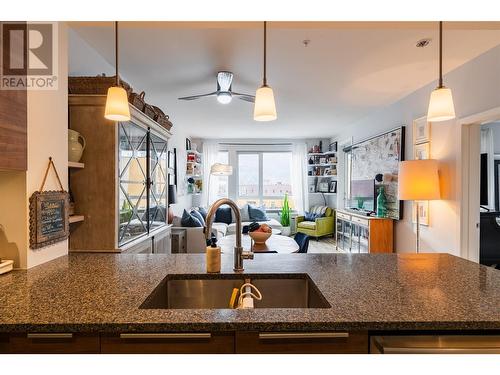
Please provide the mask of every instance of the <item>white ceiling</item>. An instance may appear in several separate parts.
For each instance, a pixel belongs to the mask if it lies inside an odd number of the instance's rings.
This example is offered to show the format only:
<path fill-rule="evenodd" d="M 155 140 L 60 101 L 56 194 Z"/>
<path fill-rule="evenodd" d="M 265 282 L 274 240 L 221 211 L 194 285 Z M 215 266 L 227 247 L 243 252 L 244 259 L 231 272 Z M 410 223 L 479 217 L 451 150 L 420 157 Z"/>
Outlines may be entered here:
<path fill-rule="evenodd" d="M 120 27 L 120 71 L 137 91 L 145 90 L 149 102 L 158 105 L 168 113 L 176 126 L 187 128 L 190 135 L 202 138 L 301 138 L 334 136 L 343 127 L 353 123 L 381 107 L 389 105 L 437 78 L 437 23 L 268 23 L 268 83 L 274 90 L 278 114 L 277 122 L 259 123 L 252 120 L 253 107 L 251 103 L 235 100 L 228 105 L 221 105 L 213 97 L 190 102 L 178 101 L 177 97 L 211 92 L 215 90 L 215 75 L 218 70 L 234 71 L 233 91 L 254 94 L 262 79 L 262 23 L 143 23 L 121 22 Z M 500 44 L 500 25 L 496 23 L 445 23 L 444 40 L 444 71 L 449 71 Z M 112 23 L 94 23 L 71 23 L 71 27 L 113 66 L 114 60 Z M 87 63 L 88 73 L 72 67 L 79 58 L 77 47 L 70 54 L 70 74 L 94 74 L 100 67 Z M 427 48 L 415 48 L 416 41 L 427 37 L 434 38 Z M 310 44 L 305 48 L 302 42 L 309 38 Z"/>

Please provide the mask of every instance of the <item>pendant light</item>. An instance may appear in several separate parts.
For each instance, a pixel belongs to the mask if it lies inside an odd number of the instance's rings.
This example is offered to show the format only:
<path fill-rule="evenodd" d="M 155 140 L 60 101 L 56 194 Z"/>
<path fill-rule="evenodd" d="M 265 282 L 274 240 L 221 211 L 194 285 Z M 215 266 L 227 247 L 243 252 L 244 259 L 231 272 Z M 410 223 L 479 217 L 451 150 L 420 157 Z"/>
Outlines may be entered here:
<path fill-rule="evenodd" d="M 115 22 L 115 73 L 116 81 L 115 86 L 108 88 L 105 110 L 105 118 L 112 121 L 130 121 L 130 113 L 127 94 L 124 88 L 120 86 L 120 81 L 118 71 L 118 22 Z"/>
<path fill-rule="evenodd" d="M 432 122 L 436 122 L 449 120 L 455 118 L 455 112 L 451 89 L 447 88 L 443 85 L 442 68 L 442 20 L 439 23 L 439 80 L 438 87 L 431 93 L 428 110 L 427 121 Z"/>
<path fill-rule="evenodd" d="M 277 119 L 276 107 L 275 106 L 274 96 L 272 88 L 267 85 L 266 66 L 267 28 L 267 24 L 268 23 L 264 22 L 264 50 L 263 79 L 263 83 L 261 87 L 257 89 L 255 97 L 254 112 L 254 121 L 272 121 Z"/>

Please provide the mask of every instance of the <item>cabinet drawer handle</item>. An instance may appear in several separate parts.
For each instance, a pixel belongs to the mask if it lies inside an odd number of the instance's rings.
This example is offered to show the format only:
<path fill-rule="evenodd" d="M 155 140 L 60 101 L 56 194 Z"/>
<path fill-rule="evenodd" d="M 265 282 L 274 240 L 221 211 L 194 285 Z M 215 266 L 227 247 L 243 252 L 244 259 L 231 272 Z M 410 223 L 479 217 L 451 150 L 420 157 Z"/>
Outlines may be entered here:
<path fill-rule="evenodd" d="M 259 333 L 259 339 L 265 340 L 282 339 L 321 339 L 344 338 L 349 338 L 349 332 L 289 332 L 291 333 L 283 332 L 271 332 L 269 333 Z"/>
<path fill-rule="evenodd" d="M 73 334 L 71 333 L 28 333 L 27 336 L 28 339 L 71 339 L 73 338 Z"/>
<path fill-rule="evenodd" d="M 211 333 L 121 333 L 120 336 L 121 339 L 211 339 Z"/>

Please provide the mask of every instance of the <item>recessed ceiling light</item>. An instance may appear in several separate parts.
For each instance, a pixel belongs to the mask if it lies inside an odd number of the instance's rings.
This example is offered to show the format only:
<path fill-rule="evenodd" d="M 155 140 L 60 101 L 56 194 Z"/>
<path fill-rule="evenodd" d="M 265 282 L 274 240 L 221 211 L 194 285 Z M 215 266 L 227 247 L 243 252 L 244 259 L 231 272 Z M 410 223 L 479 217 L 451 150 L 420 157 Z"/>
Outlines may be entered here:
<path fill-rule="evenodd" d="M 429 45 L 432 39 L 430 38 L 425 38 L 420 40 L 416 43 L 416 47 L 419 48 L 423 48 Z"/>

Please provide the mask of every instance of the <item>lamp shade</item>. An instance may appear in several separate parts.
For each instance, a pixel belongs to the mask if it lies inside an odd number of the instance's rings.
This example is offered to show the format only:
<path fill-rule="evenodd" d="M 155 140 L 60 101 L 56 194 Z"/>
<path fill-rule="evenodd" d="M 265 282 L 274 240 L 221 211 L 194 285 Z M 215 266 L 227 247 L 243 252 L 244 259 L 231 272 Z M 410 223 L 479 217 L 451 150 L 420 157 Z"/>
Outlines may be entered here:
<path fill-rule="evenodd" d="M 169 205 L 178 203 L 177 202 L 176 187 L 175 185 L 169 185 L 168 188 L 168 203 Z"/>
<path fill-rule="evenodd" d="M 440 189 L 438 169 L 438 164 L 437 160 L 427 159 L 425 160 L 414 160 L 401 162 L 399 167 L 398 188 L 398 195 L 400 200 L 436 200 L 440 199 Z"/>
<path fill-rule="evenodd" d="M 432 122 L 436 122 L 449 120 L 455 118 L 455 112 L 451 89 L 444 87 L 437 87 L 431 94 L 429 104 L 427 117 L 427 121 Z"/>
<path fill-rule="evenodd" d="M 108 88 L 105 110 L 105 118 L 112 121 L 130 121 L 130 112 L 128 100 L 127 93 L 124 88 L 116 86 Z"/>
<path fill-rule="evenodd" d="M 273 91 L 271 87 L 265 85 L 257 89 L 255 97 L 254 112 L 254 120 L 259 121 L 271 121 L 277 119 L 277 115 L 274 97 Z"/>
<path fill-rule="evenodd" d="M 220 163 L 216 163 L 211 166 L 210 175 L 227 176 L 232 175 L 232 166 L 225 164 Z"/>

